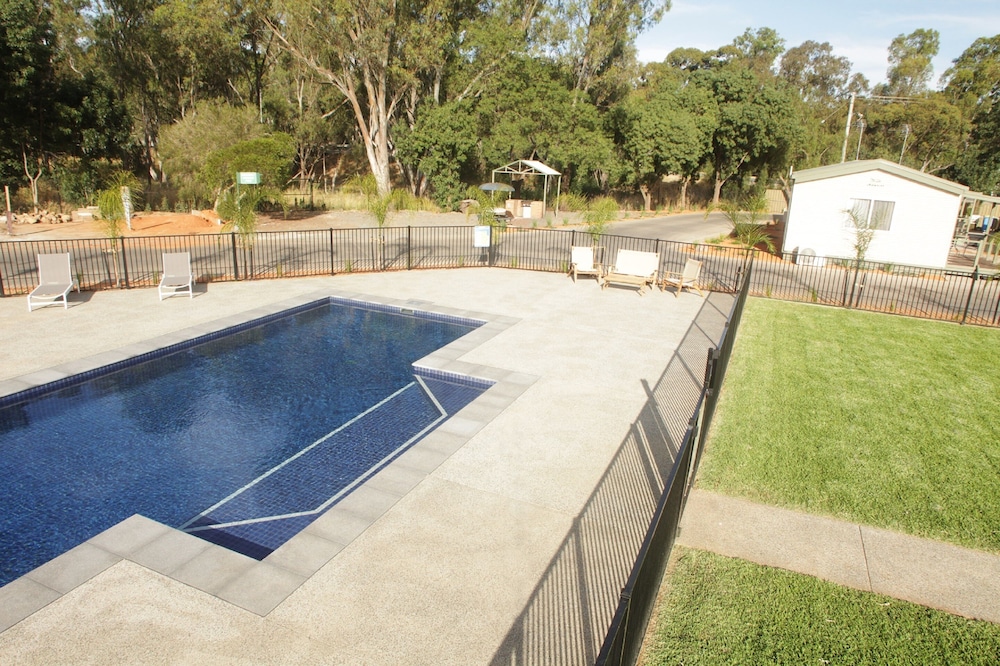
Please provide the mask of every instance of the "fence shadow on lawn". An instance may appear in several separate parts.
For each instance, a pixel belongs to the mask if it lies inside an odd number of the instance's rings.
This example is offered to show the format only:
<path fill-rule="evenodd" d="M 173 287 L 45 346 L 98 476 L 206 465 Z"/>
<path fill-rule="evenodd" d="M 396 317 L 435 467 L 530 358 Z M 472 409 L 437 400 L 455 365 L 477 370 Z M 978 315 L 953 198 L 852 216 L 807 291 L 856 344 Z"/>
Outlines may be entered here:
<path fill-rule="evenodd" d="M 573 525 L 528 602 L 492 659 L 493 666 L 571 664 L 595 663 L 619 602 L 619 597 L 665 487 L 690 420 L 703 390 L 707 353 L 718 344 L 736 295 L 714 292 L 710 294 L 654 387 L 643 381 L 648 398 L 602 478 Z"/>

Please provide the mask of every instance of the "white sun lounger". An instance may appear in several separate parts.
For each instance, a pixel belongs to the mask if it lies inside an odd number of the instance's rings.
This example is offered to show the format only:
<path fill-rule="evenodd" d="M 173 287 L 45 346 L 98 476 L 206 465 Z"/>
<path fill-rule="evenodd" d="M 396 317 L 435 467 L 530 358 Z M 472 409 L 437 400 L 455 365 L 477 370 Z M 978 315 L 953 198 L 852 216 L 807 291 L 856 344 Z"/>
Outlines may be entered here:
<path fill-rule="evenodd" d="M 603 277 L 602 288 L 606 288 L 608 284 L 618 284 L 639 287 L 639 294 L 642 295 L 647 286 L 651 286 L 656 282 L 660 260 L 658 253 L 620 249 L 617 254 L 615 264 L 609 268 Z"/>
<path fill-rule="evenodd" d="M 193 299 L 193 277 L 189 252 L 163 253 L 163 275 L 158 286 L 159 297 L 160 301 L 169 296 L 186 293 Z"/>
<path fill-rule="evenodd" d="M 38 262 L 39 285 L 29 293 L 28 298 L 29 313 L 35 308 L 53 304 L 63 301 L 64 309 L 68 309 L 68 292 L 75 287 L 79 293 L 79 287 L 72 275 L 70 253 L 42 254 L 37 255 Z"/>

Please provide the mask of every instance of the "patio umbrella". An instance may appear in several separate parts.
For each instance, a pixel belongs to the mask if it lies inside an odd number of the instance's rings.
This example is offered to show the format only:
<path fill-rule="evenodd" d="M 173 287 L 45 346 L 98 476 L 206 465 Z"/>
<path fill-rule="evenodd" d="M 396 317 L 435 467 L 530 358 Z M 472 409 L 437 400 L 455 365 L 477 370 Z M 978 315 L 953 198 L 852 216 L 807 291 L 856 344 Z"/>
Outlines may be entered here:
<path fill-rule="evenodd" d="M 499 191 L 506 192 L 513 192 L 514 188 L 508 184 L 495 182 L 491 182 L 480 185 L 479 188 L 484 191 L 493 192 Z"/>

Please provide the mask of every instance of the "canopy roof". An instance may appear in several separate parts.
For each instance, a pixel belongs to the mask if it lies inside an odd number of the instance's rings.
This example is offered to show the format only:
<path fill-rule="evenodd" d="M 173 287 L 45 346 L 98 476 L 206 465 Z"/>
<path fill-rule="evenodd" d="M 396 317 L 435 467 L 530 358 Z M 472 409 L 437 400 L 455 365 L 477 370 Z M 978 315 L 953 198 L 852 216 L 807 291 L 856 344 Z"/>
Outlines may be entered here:
<path fill-rule="evenodd" d="M 537 160 L 518 160 L 507 165 L 493 170 L 494 176 L 499 173 L 503 174 L 522 175 L 532 175 L 561 176 L 560 172 Z"/>

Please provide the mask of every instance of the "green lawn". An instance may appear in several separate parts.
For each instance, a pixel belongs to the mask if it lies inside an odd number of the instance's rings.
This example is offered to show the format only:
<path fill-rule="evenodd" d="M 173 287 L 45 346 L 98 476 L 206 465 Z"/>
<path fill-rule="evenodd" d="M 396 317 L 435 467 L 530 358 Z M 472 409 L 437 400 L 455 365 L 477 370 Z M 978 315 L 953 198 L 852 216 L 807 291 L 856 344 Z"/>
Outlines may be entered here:
<path fill-rule="evenodd" d="M 887 597 L 846 588 L 810 577 L 704 552 L 676 547 L 672 560 L 672 570 L 665 579 L 656 625 L 648 639 L 642 664 L 797 664 L 1000 664 L 1000 625 L 966 619 Z"/>
<path fill-rule="evenodd" d="M 1000 331 L 996 330 L 754 298 L 748 302 L 699 477 L 699 487 L 768 504 L 800 509 L 996 552 L 1000 550 L 1000 375 Z"/>

